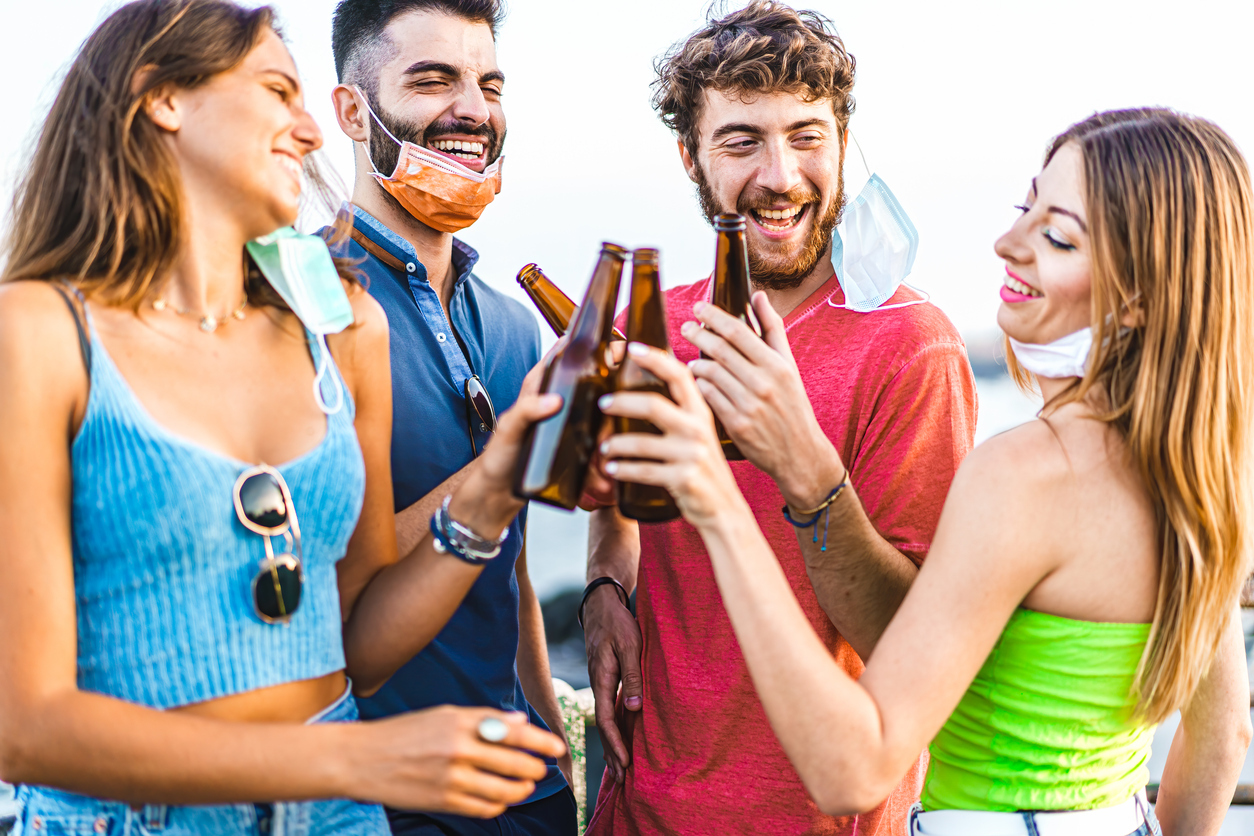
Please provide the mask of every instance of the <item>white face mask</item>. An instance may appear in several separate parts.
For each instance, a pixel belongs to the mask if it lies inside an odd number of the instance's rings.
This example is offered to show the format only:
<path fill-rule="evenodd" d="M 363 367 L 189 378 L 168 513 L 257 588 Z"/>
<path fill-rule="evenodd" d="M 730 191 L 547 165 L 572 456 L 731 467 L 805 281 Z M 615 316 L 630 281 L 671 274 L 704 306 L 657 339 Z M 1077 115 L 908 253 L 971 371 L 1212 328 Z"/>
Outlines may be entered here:
<path fill-rule="evenodd" d="M 1086 327 L 1080 330 L 1047 344 L 1028 344 L 1009 338 L 1016 359 L 1023 368 L 1039 377 L 1054 379 L 1084 376 L 1093 344 L 1092 328 Z"/>
<path fill-rule="evenodd" d="M 839 278 L 845 297 L 845 308 L 864 313 L 877 309 L 893 296 L 912 269 L 919 242 L 917 230 L 891 191 L 877 174 L 873 174 L 854 201 L 846 207 L 838 232 L 842 245 L 842 268 Z"/>

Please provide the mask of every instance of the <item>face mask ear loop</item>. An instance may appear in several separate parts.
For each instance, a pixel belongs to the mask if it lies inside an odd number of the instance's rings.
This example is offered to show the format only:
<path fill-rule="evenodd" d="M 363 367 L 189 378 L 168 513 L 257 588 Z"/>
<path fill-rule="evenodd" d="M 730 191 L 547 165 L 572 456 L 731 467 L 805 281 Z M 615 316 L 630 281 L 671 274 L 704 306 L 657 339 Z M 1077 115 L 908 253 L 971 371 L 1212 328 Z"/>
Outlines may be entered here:
<path fill-rule="evenodd" d="M 338 376 L 331 373 L 330 378 L 335 388 L 336 394 L 334 407 L 328 406 L 322 395 L 322 382 L 328 375 L 331 360 L 331 356 L 324 335 L 317 335 L 316 337 L 320 350 L 320 356 L 317 370 L 313 385 L 314 398 L 321 411 L 328 415 L 333 415 L 339 412 L 343 405 L 343 389 Z"/>
<path fill-rule="evenodd" d="M 392 134 L 375 113 L 363 91 L 358 87 L 354 88 L 361 97 L 362 101 L 371 117 L 394 143 L 403 148 L 403 144 Z M 383 176 L 379 171 L 371 156 L 369 146 L 369 140 L 361 143 L 363 146 L 374 173 Z"/>
<path fill-rule="evenodd" d="M 868 313 L 876 311 L 897 309 L 930 302 L 931 297 L 928 291 L 902 281 L 902 286 L 907 287 L 922 295 L 925 298 L 892 305 L 881 305 L 869 311 L 861 312 Z M 857 312 L 855 309 L 845 304 L 837 304 L 833 301 L 834 294 L 828 297 L 827 302 L 831 307 L 842 309 L 851 310 Z"/>
<path fill-rule="evenodd" d="M 850 130 L 849 135 L 857 149 L 867 174 L 868 179 L 871 179 L 872 173 L 868 166 L 863 152 L 852 130 Z"/>

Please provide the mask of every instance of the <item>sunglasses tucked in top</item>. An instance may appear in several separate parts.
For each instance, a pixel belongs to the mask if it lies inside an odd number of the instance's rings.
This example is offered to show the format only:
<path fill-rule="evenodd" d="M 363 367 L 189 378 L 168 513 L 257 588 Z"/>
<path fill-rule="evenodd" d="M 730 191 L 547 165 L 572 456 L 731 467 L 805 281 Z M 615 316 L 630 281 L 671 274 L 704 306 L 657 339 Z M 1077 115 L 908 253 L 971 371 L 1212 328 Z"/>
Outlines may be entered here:
<path fill-rule="evenodd" d="M 78 685 L 84 689 L 151 707 L 170 708 L 287 682 L 318 677 L 345 668 L 335 563 L 344 556 L 363 504 L 365 474 L 350 398 L 340 412 L 327 418 L 325 439 L 312 450 L 278 467 L 288 494 L 299 511 L 300 549 L 296 549 L 296 525 L 284 533 L 273 483 L 263 480 L 240 485 L 240 503 L 250 521 L 246 526 L 234 506 L 233 489 L 250 466 L 191 443 L 162 427 L 136 398 L 93 330 L 89 339 L 91 402 L 71 449 L 74 578 L 78 612 Z M 267 623 L 261 610 L 283 617 L 278 601 L 292 615 L 287 536 L 291 536 L 294 575 L 303 575 L 298 606 L 289 624 Z M 259 571 L 270 554 L 275 558 L 274 573 Z M 310 348 L 314 368 L 320 350 L 314 342 Z"/>

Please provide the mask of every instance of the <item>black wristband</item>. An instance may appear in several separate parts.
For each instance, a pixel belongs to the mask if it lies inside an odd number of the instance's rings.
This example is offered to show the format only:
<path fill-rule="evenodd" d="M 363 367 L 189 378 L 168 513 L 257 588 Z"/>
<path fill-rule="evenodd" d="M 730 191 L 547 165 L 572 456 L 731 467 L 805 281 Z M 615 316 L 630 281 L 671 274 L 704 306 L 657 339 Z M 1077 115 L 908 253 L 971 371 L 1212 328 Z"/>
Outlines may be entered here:
<path fill-rule="evenodd" d="M 589 594 L 599 586 L 610 584 L 615 586 L 625 608 L 630 609 L 630 597 L 625 588 L 618 580 L 608 576 L 601 576 L 590 582 L 585 588 L 577 614 L 577 620 L 582 631 L 583 628 L 583 613 Z"/>

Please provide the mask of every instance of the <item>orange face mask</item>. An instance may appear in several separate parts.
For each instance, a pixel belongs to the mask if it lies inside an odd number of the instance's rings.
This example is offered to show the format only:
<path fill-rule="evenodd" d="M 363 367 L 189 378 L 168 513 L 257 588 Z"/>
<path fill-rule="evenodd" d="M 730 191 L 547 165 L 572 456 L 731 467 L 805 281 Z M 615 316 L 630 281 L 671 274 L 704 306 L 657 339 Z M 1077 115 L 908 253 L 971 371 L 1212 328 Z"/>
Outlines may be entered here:
<path fill-rule="evenodd" d="M 371 159 L 375 180 L 417 220 L 439 231 L 453 233 L 471 226 L 501 190 L 501 164 L 504 158 L 499 158 L 479 174 L 456 161 L 409 142 L 400 142 L 382 123 L 367 103 L 367 109 L 378 125 L 401 149 L 394 172 L 389 178 L 381 174 Z"/>

